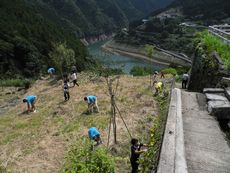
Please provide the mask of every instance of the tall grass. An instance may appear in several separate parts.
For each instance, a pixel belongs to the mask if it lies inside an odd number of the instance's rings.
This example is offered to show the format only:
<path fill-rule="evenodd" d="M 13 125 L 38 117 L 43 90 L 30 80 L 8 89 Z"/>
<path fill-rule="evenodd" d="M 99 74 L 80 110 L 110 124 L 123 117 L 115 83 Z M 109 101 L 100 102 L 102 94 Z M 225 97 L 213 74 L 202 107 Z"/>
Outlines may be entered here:
<path fill-rule="evenodd" d="M 201 44 L 202 48 L 203 47 L 207 54 L 209 54 L 215 51 L 216 51 L 223 61 L 225 66 L 226 66 L 229 71 L 230 69 L 230 45 L 226 43 L 225 43 L 217 37 L 210 34 L 207 30 L 202 32 L 201 32 L 196 35 L 195 44 Z"/>
<path fill-rule="evenodd" d="M 30 86 L 33 82 L 33 80 L 29 80 L 25 79 L 26 80 L 20 79 L 8 79 L 4 80 L 0 80 L 0 86 L 4 86 L 7 87 L 11 86 L 18 87 L 22 87 L 29 88 Z"/>

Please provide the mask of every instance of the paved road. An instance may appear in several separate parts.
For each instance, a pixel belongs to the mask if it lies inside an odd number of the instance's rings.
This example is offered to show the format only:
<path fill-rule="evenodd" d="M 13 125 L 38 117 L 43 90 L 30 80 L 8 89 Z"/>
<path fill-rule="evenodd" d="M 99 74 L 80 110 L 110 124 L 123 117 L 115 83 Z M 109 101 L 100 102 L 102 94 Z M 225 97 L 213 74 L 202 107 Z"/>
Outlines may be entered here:
<path fill-rule="evenodd" d="M 188 173 L 230 173 L 230 148 L 227 143 L 221 130 L 218 123 L 215 118 L 209 115 L 205 108 L 205 102 L 202 94 L 182 91 L 182 113 L 184 133 L 185 149 L 185 155 L 188 169 Z"/>

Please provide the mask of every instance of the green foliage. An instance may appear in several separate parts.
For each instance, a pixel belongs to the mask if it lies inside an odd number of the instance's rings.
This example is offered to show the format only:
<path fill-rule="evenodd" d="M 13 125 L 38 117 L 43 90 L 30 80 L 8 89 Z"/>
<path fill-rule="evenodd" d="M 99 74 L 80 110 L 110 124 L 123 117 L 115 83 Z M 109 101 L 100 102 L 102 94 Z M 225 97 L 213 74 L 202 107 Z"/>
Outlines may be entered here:
<path fill-rule="evenodd" d="M 68 155 L 66 159 L 65 167 L 62 172 L 63 173 L 114 173 L 114 168 L 115 166 L 114 161 L 110 155 L 108 153 L 107 149 L 106 149 L 102 147 L 96 148 L 92 151 L 92 145 L 87 138 L 83 138 L 83 140 L 79 141 L 77 144 L 73 145 L 68 153 Z"/>
<path fill-rule="evenodd" d="M 157 168 L 158 160 L 160 153 L 159 154 L 161 145 L 163 139 L 162 139 L 167 115 L 168 105 L 167 98 L 162 97 L 158 96 L 157 99 L 160 108 L 160 112 L 158 116 L 154 119 L 153 126 L 150 130 L 150 135 L 149 144 L 148 142 L 149 149 L 144 153 L 143 157 L 140 161 L 140 166 L 141 166 L 143 170 L 142 171 L 143 173 L 147 173 L 151 171 L 152 169 L 156 169 Z"/>
<path fill-rule="evenodd" d="M 204 31 L 196 34 L 196 38 L 194 41 L 196 47 L 200 49 L 200 51 L 201 51 L 208 56 L 215 51 L 216 51 L 223 61 L 226 67 L 230 70 L 230 45 L 224 42 L 218 38 L 210 34 L 209 33 L 208 31 Z M 206 63 L 210 63 L 210 60 L 209 62 Z"/>
<path fill-rule="evenodd" d="M 180 18 L 170 19 L 172 18 L 160 19 L 155 17 L 149 16 L 149 21 L 144 24 L 143 23 L 138 26 L 135 26 L 139 23 L 137 22 L 131 24 L 129 30 L 128 34 L 120 33 L 116 35 L 115 40 L 119 42 L 124 43 L 136 45 L 147 45 L 145 44 L 152 45 L 156 45 L 164 49 L 171 50 L 179 52 L 183 52 L 189 55 L 192 55 L 193 51 L 192 39 L 194 34 L 197 30 L 196 28 L 185 28 L 179 25 L 183 22 L 185 21 L 181 18 Z M 147 54 L 150 58 L 151 57 L 151 53 Z"/>
<path fill-rule="evenodd" d="M 5 169 L 4 167 L 0 165 L 0 173 L 7 173 L 6 167 Z"/>
<path fill-rule="evenodd" d="M 150 45 L 146 44 L 148 45 L 145 45 L 145 49 L 146 55 L 150 58 L 154 57 L 153 56 L 154 50 L 154 46 Z"/>
<path fill-rule="evenodd" d="M 192 19 L 195 20 L 204 20 L 207 25 L 211 25 L 219 22 L 216 20 L 219 20 L 225 18 L 230 15 L 230 10 L 229 12 L 230 6 L 230 1 L 226 0 L 217 0 L 219 1 L 213 0 L 207 0 L 209 1 L 201 0 L 177 0 L 173 3 L 177 6 L 181 6 L 183 10 L 183 12 L 187 17 Z"/>
<path fill-rule="evenodd" d="M 10 79 L 6 80 L 0 80 L 0 86 L 4 86 L 9 87 L 9 86 L 22 87 L 29 88 L 32 83 L 34 82 L 33 80 L 17 79 Z"/>
<path fill-rule="evenodd" d="M 174 76 L 178 75 L 177 74 L 177 70 L 174 68 L 166 68 L 160 71 L 164 74 L 172 74 Z"/>
<path fill-rule="evenodd" d="M 76 35 L 71 32 L 67 32 L 63 27 L 59 27 L 57 23 L 53 22 L 53 19 L 44 17 L 45 15 L 40 10 L 41 4 L 34 6 L 35 1 L 27 1 L 17 0 L 11 1 L 5 0 L 1 0 L 0 5 L 0 48 L 1 60 L 0 67 L 1 79 L 7 78 L 11 78 L 26 77 L 31 78 L 38 77 L 41 72 L 47 72 L 47 67 L 53 65 L 51 60 L 48 55 L 52 48 L 52 43 L 61 42 L 66 42 L 67 46 L 75 51 L 76 55 L 77 63 L 77 67 L 80 71 L 86 69 L 86 66 L 89 66 L 94 62 L 86 57 L 88 56 L 87 50 L 80 41 L 76 37 Z"/>
<path fill-rule="evenodd" d="M 58 44 L 54 44 L 53 49 L 49 54 L 49 56 L 52 60 L 56 67 L 61 73 L 62 75 L 64 70 L 68 70 L 68 72 L 71 68 L 71 66 L 75 65 L 76 61 L 75 57 L 75 53 L 72 49 L 68 49 L 66 43 L 60 43 Z"/>
<path fill-rule="evenodd" d="M 140 67 L 136 66 L 132 68 L 130 72 L 131 75 L 136 76 L 145 76 L 151 74 L 152 74 L 152 68 L 150 67 Z"/>
<path fill-rule="evenodd" d="M 101 66 L 100 64 L 97 68 L 94 68 L 90 70 L 92 71 L 99 75 L 99 76 L 108 77 L 108 76 L 121 75 L 125 73 L 121 70 L 123 69 L 115 68 L 116 69 Z"/>

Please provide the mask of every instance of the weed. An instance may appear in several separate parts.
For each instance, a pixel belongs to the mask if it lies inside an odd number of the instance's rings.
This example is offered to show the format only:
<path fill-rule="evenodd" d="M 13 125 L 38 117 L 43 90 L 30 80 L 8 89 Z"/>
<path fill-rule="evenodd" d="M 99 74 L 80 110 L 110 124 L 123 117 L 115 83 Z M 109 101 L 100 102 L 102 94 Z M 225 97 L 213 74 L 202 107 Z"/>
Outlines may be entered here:
<path fill-rule="evenodd" d="M 148 144 L 149 148 L 147 152 L 145 153 L 144 154 L 143 158 L 140 159 L 140 163 L 143 170 L 142 171 L 143 173 L 150 172 L 150 170 L 155 169 L 157 165 L 161 143 L 162 141 L 162 135 L 164 130 L 165 120 L 166 122 L 166 117 L 168 106 L 167 98 L 162 97 L 158 96 L 157 99 L 160 108 L 160 112 L 159 115 L 155 117 L 152 128 L 150 130 L 150 139 Z"/>
<path fill-rule="evenodd" d="M 84 138 L 82 138 L 82 140 L 77 142 L 73 145 L 68 153 L 66 160 L 65 167 L 62 172 L 63 173 L 87 173 L 91 172 L 98 173 L 113 173 L 115 168 L 114 160 L 113 159 L 109 154 L 107 150 L 108 149 L 102 148 L 104 147 L 97 148 L 93 151 L 92 152 L 92 147 L 88 139 Z"/>
<path fill-rule="evenodd" d="M 174 68 L 166 68 L 160 71 L 164 74 L 172 74 L 173 76 L 177 75 L 177 70 Z"/>
<path fill-rule="evenodd" d="M 66 125 L 65 125 L 62 131 L 62 133 L 67 133 L 77 130 L 75 131 L 79 130 L 80 126 L 79 122 L 78 121 L 74 121 L 70 123 Z"/>
<path fill-rule="evenodd" d="M 7 172 L 6 168 L 0 165 L 0 173 L 7 173 Z"/>
<path fill-rule="evenodd" d="M 29 88 L 34 81 L 33 80 L 29 80 L 25 79 L 26 80 L 20 79 L 9 79 L 5 80 L 0 80 L 0 86 L 4 86 L 9 87 L 9 86 L 22 87 Z"/>
<path fill-rule="evenodd" d="M 2 145 L 3 144 L 7 144 L 12 142 L 21 135 L 20 133 L 16 132 L 15 133 L 11 133 L 6 136 L 0 140 L 0 144 Z"/>
<path fill-rule="evenodd" d="M 207 31 L 205 31 L 197 33 L 196 38 L 194 41 L 195 45 L 195 46 L 200 45 L 202 46 L 207 55 L 215 51 L 219 54 L 223 61 L 226 67 L 230 70 L 230 45 L 224 42 L 218 38 L 212 35 Z"/>

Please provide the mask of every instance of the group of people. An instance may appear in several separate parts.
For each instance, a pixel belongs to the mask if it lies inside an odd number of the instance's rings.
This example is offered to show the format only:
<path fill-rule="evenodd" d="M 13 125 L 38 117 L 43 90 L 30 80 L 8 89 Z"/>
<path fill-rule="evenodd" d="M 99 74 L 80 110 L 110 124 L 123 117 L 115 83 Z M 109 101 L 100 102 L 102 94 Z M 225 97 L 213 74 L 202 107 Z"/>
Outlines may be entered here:
<path fill-rule="evenodd" d="M 131 153 L 130 158 L 131 168 L 131 173 L 136 173 L 138 172 L 139 160 L 140 155 L 146 151 L 148 151 L 145 149 L 149 146 L 148 145 L 140 143 L 137 138 L 132 138 L 130 144 L 131 142 Z M 102 144 L 102 142 L 101 138 L 100 133 L 96 127 L 91 127 L 90 129 L 89 127 L 88 133 L 90 140 L 95 141 L 96 143 L 96 145 Z"/>
<path fill-rule="evenodd" d="M 67 73 L 64 73 L 63 76 L 63 85 L 64 97 L 65 101 L 68 101 L 70 99 L 69 86 L 70 86 L 69 81 L 70 83 L 69 77 Z M 78 82 L 77 81 L 77 70 L 76 66 L 72 66 L 71 73 L 70 77 L 72 81 L 71 81 L 73 84 L 72 88 L 73 87 L 75 87 L 75 85 L 79 86 Z"/>
<path fill-rule="evenodd" d="M 138 161 L 141 153 L 145 152 L 146 150 L 147 145 L 140 143 L 139 143 L 138 139 L 133 138 L 132 140 L 131 138 L 131 154 L 130 158 L 131 166 L 132 168 L 131 173 L 137 173 L 138 171 L 138 165 L 139 165 Z M 90 113 L 94 112 L 94 107 L 96 108 L 96 112 L 99 112 L 99 108 L 97 102 L 97 97 L 93 95 L 89 95 L 84 97 L 84 101 L 88 103 L 88 110 L 87 108 L 88 113 Z M 97 145 L 102 144 L 102 141 L 101 136 L 99 131 L 96 127 L 92 127 L 88 129 L 88 135 L 90 139 L 91 140 L 97 143 L 95 144 Z M 30 95 L 23 99 L 23 103 L 27 103 L 27 112 L 36 112 L 35 104 L 37 100 L 37 96 L 33 95 Z M 67 74 L 63 74 L 63 84 L 65 102 L 66 101 L 70 99 L 69 88 L 69 79 Z M 156 71 L 152 77 L 153 81 L 153 86 L 155 87 L 156 93 L 154 94 L 157 94 L 161 92 L 163 88 L 163 84 L 161 81 L 157 82 L 155 77 L 159 74 Z M 73 87 L 76 85 L 79 86 L 77 82 L 77 71 L 75 66 L 72 67 L 71 76 Z M 184 74 L 182 77 L 182 88 L 186 88 L 187 86 L 188 78 L 189 78 L 188 74 Z M 49 67 L 48 72 L 50 75 L 50 77 L 53 77 L 54 72 L 55 74 L 55 70 L 54 68 L 50 68 Z"/>

